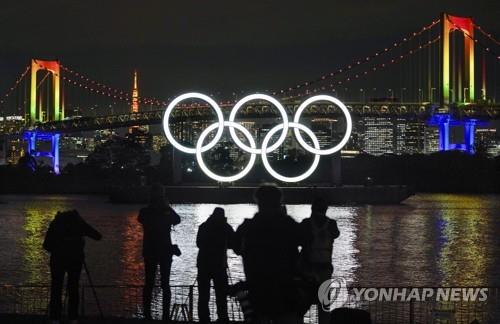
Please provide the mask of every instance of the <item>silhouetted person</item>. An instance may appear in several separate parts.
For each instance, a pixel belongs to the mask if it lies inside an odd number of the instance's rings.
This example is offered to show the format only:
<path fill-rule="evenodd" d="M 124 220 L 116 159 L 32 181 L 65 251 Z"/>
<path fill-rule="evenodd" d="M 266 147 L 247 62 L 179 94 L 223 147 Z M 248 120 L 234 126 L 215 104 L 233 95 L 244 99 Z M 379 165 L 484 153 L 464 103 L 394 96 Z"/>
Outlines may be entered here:
<path fill-rule="evenodd" d="M 296 276 L 296 265 L 298 257 L 298 250 L 301 240 L 299 224 L 286 214 L 281 204 L 282 194 L 278 187 L 272 184 L 264 184 L 256 190 L 254 197 L 258 205 L 259 210 L 252 219 L 247 219 L 238 228 L 235 235 L 235 252 L 242 255 L 245 274 L 248 286 L 249 300 L 253 307 L 256 322 L 266 322 L 271 320 L 275 323 L 297 323 L 303 321 L 297 306 L 299 302 L 294 280 Z"/>
<path fill-rule="evenodd" d="M 171 227 L 180 223 L 180 217 L 169 205 L 165 198 L 165 192 L 163 186 L 158 184 L 152 186 L 151 191 L 150 204 L 140 210 L 138 221 L 143 225 L 143 254 L 145 269 L 145 283 L 143 293 L 143 301 L 144 315 L 146 319 L 151 319 L 151 308 L 152 294 L 155 283 L 156 272 L 158 265 L 160 268 L 161 282 L 161 286 L 163 293 L 163 320 L 169 320 L 170 302 L 171 297 L 170 284 L 170 277 L 172 258 L 176 252 L 171 240 Z"/>
<path fill-rule="evenodd" d="M 210 323 L 209 303 L 210 291 L 210 283 L 213 279 L 216 296 L 217 312 L 219 323 L 228 323 L 227 304 L 227 290 L 228 286 L 227 267 L 227 249 L 232 247 L 232 242 L 234 234 L 232 227 L 228 224 L 225 216 L 224 209 L 217 207 L 212 214 L 199 228 L 196 241 L 199 251 L 197 259 L 198 275 L 198 286 L 199 292 L 198 311 L 200 323 Z"/>
<path fill-rule="evenodd" d="M 301 270 L 309 282 L 311 282 L 315 292 L 323 282 L 330 279 L 333 273 L 332 258 L 333 245 L 334 241 L 340 234 L 336 221 L 327 217 L 326 212 L 328 208 L 327 202 L 323 199 L 317 197 L 314 201 L 311 207 L 311 217 L 303 220 L 300 224 L 301 229 L 306 238 L 306 242 L 301 253 L 300 260 Z M 329 313 L 322 311 L 319 306 L 319 320 L 320 324 L 325 324 L 329 323 Z"/>
<path fill-rule="evenodd" d="M 79 280 L 82 267 L 84 260 L 84 246 L 85 244 L 84 235 L 96 240 L 102 239 L 101 234 L 86 222 L 83 219 L 75 209 L 70 211 L 58 212 L 48 228 L 43 245 L 44 249 L 50 252 L 51 289 L 50 304 L 50 319 L 56 323 L 60 320 L 62 303 L 61 301 L 64 277 L 67 272 L 68 276 L 67 283 L 68 303 L 68 316 L 70 321 L 76 322 L 78 317 L 79 291 Z"/>

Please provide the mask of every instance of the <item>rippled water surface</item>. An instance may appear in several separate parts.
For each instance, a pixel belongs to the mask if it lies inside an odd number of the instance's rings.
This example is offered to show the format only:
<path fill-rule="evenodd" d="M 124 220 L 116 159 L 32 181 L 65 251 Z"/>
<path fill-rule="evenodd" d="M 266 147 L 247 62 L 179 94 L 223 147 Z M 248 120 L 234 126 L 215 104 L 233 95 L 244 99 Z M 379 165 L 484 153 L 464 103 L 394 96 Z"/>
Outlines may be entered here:
<path fill-rule="evenodd" d="M 500 196 L 450 195 L 435 194 L 429 195 L 418 194 L 400 205 L 386 206 L 332 207 L 328 209 L 328 216 L 337 220 L 341 235 L 334 243 L 334 259 L 335 275 L 344 277 L 353 285 L 374 286 L 500 286 Z M 143 268 L 141 253 L 142 235 L 141 226 L 137 221 L 138 205 L 113 205 L 108 203 L 104 197 L 86 196 L 0 196 L 7 204 L 0 206 L 0 284 L 44 284 L 49 282 L 48 255 L 41 247 L 46 228 L 56 211 L 70 208 L 78 209 L 85 219 L 103 233 L 104 239 L 98 243 L 87 239 L 87 262 L 96 284 L 142 284 Z M 198 225 L 206 219 L 216 205 L 197 204 L 193 205 L 173 205 L 183 220 L 173 233 L 173 238 L 183 252 L 182 257 L 174 259 L 171 284 L 192 284 L 196 275 L 195 261 L 197 252 L 195 240 Z M 235 228 L 246 218 L 251 217 L 256 210 L 256 205 L 224 205 L 229 223 Z M 310 205 L 291 205 L 287 207 L 290 215 L 299 220 L 309 216 Z M 230 271 L 233 278 L 242 278 L 242 267 L 240 258 L 229 252 Z"/>

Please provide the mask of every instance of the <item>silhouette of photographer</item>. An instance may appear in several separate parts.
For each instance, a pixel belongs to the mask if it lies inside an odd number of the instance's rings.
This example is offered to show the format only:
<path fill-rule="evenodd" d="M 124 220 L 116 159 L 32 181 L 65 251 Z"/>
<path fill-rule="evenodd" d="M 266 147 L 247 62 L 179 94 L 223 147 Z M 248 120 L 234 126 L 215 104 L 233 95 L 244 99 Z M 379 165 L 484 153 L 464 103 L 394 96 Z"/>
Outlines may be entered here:
<path fill-rule="evenodd" d="M 78 323 L 79 285 L 79 281 L 82 268 L 84 261 L 84 250 L 85 242 L 84 237 L 87 236 L 95 240 L 100 240 L 103 236 L 85 221 L 76 210 L 58 212 L 53 220 L 50 224 L 42 247 L 50 253 L 51 288 L 49 317 L 53 323 L 60 323 L 62 303 L 61 301 L 64 277 L 67 272 L 68 278 L 67 282 L 68 302 L 68 316 L 71 323 Z"/>
<path fill-rule="evenodd" d="M 282 205 L 282 194 L 280 189 L 273 184 L 264 184 L 256 190 L 254 197 L 258 205 L 258 211 L 252 219 L 246 219 L 238 228 L 235 235 L 235 253 L 242 255 L 249 301 L 253 308 L 253 316 L 252 320 L 256 323 L 266 323 L 270 321 L 274 323 L 293 324 L 302 322 L 301 300 L 296 281 L 297 275 L 298 247 L 303 244 L 299 224 L 286 214 L 286 210 Z"/>
<path fill-rule="evenodd" d="M 197 259 L 198 275 L 197 279 L 199 292 L 198 311 L 200 323 L 210 323 L 209 301 L 210 293 L 210 283 L 213 279 L 215 289 L 218 321 L 220 323 L 228 323 L 227 300 L 228 279 L 227 272 L 227 249 L 232 247 L 234 232 L 232 228 L 227 222 L 224 209 L 217 207 L 205 222 L 199 226 L 196 242 L 199 251 Z"/>
<path fill-rule="evenodd" d="M 151 307 L 152 295 L 155 282 L 157 268 L 160 267 L 161 285 L 163 293 L 163 320 L 168 322 L 169 318 L 171 293 L 170 288 L 170 278 L 172 261 L 173 255 L 180 255 L 180 251 L 177 245 L 172 245 L 171 234 L 172 226 L 179 224 L 181 220 L 179 216 L 168 203 L 165 198 L 165 192 L 163 186 L 159 184 L 154 184 L 151 189 L 150 204 L 139 211 L 138 221 L 143 225 L 143 254 L 145 270 L 145 283 L 143 291 L 143 305 L 144 315 L 146 319 L 152 319 L 151 312 Z"/>

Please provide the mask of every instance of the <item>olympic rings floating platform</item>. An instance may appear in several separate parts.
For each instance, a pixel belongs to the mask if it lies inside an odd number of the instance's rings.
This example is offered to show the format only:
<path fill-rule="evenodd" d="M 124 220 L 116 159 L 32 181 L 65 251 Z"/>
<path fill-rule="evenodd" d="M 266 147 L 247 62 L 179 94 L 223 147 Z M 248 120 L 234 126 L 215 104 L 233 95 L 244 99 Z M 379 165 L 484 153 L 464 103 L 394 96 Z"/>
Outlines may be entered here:
<path fill-rule="evenodd" d="M 374 185 L 372 186 L 339 186 L 335 187 L 319 186 L 299 186 L 281 187 L 284 197 L 284 203 L 289 204 L 310 204 L 315 197 L 322 197 L 327 200 L 330 205 L 394 204 L 398 204 L 414 194 L 412 188 L 408 186 L 393 185 L 381 186 Z M 178 204 L 199 203 L 224 204 L 248 204 L 254 203 L 253 196 L 256 186 L 206 186 L 184 185 L 182 186 L 169 186 L 165 187 L 167 196 L 170 203 Z M 114 203 L 121 203 L 144 204 L 149 201 L 149 187 L 115 188 L 110 195 L 110 201 Z"/>
<path fill-rule="evenodd" d="M 255 164 L 257 154 L 261 156 L 264 167 L 272 177 L 282 182 L 295 183 L 305 180 L 314 172 L 319 163 L 320 156 L 333 154 L 339 151 L 348 142 L 352 129 L 352 119 L 346 106 L 337 98 L 327 95 L 316 95 L 305 100 L 297 109 L 293 118 L 293 122 L 289 122 L 286 110 L 278 100 L 266 94 L 253 94 L 240 99 L 231 110 L 229 120 L 225 122 L 222 110 L 214 100 L 208 96 L 200 93 L 192 92 L 178 96 L 170 103 L 166 109 L 163 120 L 163 126 L 167 141 L 177 149 L 187 154 L 194 154 L 200 168 L 208 177 L 221 183 L 231 183 L 241 179 L 247 175 Z M 195 147 L 188 147 L 183 145 L 176 140 L 170 130 L 170 117 L 177 104 L 186 99 L 201 99 L 208 103 L 216 113 L 218 121 L 205 128 L 198 138 Z M 301 114 L 309 105 L 319 101 L 326 101 L 339 107 L 345 116 L 346 127 L 344 135 L 340 142 L 328 149 L 320 149 L 319 141 L 313 131 L 306 126 L 300 123 Z M 237 174 L 229 176 L 221 176 L 211 171 L 203 160 L 202 153 L 207 151 L 214 147 L 221 138 L 225 127 L 229 127 L 231 138 L 240 149 L 250 154 L 250 158 L 246 166 Z M 244 127 L 235 121 L 236 115 L 239 109 L 249 102 L 255 100 L 261 100 L 269 102 L 277 108 L 281 116 L 282 123 L 275 126 L 265 134 L 261 149 L 257 148 L 251 133 Z M 290 128 L 293 128 L 296 139 L 302 148 L 314 155 L 314 160 L 310 168 L 303 174 L 291 177 L 280 174 L 272 168 L 268 160 L 267 154 L 275 150 L 284 143 Z M 235 129 L 239 130 L 249 142 L 250 146 L 243 143 L 236 134 Z M 204 141 L 208 134 L 217 129 L 216 134 L 208 144 L 204 145 Z M 281 130 L 281 134 L 275 144 L 269 145 L 273 135 Z M 312 141 L 314 147 L 310 146 L 303 138 L 299 131 L 304 132 Z"/>

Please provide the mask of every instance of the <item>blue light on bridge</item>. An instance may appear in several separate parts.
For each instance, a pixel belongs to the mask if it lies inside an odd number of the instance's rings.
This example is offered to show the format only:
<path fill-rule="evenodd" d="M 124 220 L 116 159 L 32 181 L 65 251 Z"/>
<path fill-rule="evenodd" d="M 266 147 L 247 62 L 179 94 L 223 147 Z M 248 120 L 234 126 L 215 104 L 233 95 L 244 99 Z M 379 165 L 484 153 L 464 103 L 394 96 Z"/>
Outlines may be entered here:
<path fill-rule="evenodd" d="M 60 134 L 58 133 L 45 132 L 35 131 L 24 131 L 24 138 L 28 144 L 28 152 L 31 156 L 36 157 L 46 157 L 51 159 L 52 163 L 52 167 L 55 174 L 60 174 L 59 161 L 60 160 L 59 153 L 59 146 Z M 37 151 L 36 147 L 37 141 L 51 142 L 51 148 L 49 152 L 45 151 Z"/>
<path fill-rule="evenodd" d="M 477 126 L 483 125 L 486 123 L 477 119 L 467 118 L 460 120 L 455 119 L 451 114 L 439 113 L 435 113 L 428 122 L 428 126 L 437 126 L 439 130 L 439 151 L 458 150 L 463 151 L 469 154 L 475 154 L 475 130 Z M 464 143 L 450 143 L 450 127 L 464 127 Z"/>

